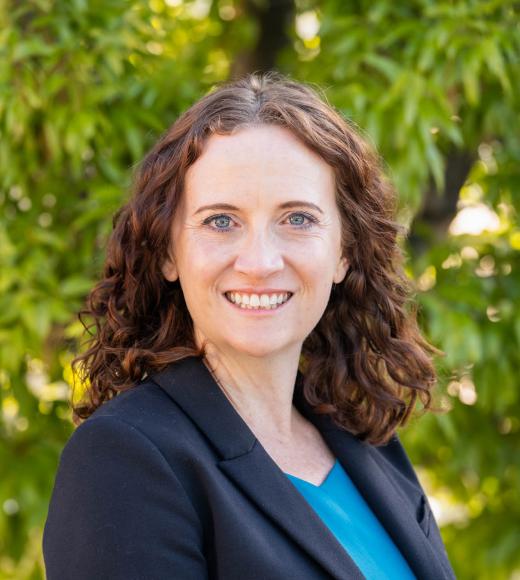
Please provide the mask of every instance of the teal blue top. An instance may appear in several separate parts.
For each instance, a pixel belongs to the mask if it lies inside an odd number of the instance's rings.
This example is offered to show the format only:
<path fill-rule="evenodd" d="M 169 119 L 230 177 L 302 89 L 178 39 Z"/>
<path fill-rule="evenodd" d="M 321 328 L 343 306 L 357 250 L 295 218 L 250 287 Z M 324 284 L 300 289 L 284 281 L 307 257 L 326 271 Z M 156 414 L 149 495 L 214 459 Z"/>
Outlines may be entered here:
<path fill-rule="evenodd" d="M 407 562 L 338 461 L 337 459 L 334 466 L 320 486 L 315 485 L 290 474 L 286 474 L 291 481 L 332 532 L 368 580 L 409 580 L 416 579 Z"/>

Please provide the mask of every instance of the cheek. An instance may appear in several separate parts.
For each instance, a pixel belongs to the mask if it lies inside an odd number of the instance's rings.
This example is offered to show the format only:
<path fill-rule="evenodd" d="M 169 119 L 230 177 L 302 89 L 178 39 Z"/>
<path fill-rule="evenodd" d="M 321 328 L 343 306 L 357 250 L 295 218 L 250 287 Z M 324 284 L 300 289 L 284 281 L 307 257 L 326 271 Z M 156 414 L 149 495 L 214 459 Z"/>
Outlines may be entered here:
<path fill-rule="evenodd" d="M 179 265 L 181 279 L 196 281 L 196 286 L 203 286 L 207 289 L 208 285 L 229 262 L 230 254 L 226 244 L 221 243 L 217 240 L 196 236 L 188 237 L 183 242 L 182 249 L 179 253 L 181 257 Z"/>
<path fill-rule="evenodd" d="M 292 262 L 298 269 L 301 273 L 302 277 L 306 278 L 315 287 L 321 287 L 327 290 L 332 282 L 332 279 L 339 260 L 339 254 L 337 250 L 333 245 L 322 240 L 318 240 L 313 244 L 301 245 L 291 253 Z"/>

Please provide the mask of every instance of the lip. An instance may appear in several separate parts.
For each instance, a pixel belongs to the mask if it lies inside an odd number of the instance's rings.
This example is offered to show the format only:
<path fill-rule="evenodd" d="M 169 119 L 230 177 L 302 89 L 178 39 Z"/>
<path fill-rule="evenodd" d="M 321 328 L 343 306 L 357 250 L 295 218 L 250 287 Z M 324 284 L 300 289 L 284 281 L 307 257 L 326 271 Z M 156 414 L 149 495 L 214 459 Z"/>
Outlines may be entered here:
<path fill-rule="evenodd" d="M 244 293 L 249 294 L 257 294 L 259 295 L 264 294 L 271 294 L 278 293 L 276 294 L 287 293 L 293 294 L 295 293 L 287 289 L 265 288 L 257 288 L 247 287 L 249 288 L 235 289 L 237 288 L 226 290 L 224 294 L 232 292 Z"/>
<path fill-rule="evenodd" d="M 274 309 L 253 309 L 243 308 L 236 304 L 232 302 L 223 294 L 223 298 L 225 302 L 237 312 L 251 316 L 267 316 L 276 314 L 283 310 L 290 302 L 294 293 L 291 293 L 291 295 L 287 301 L 279 305 Z M 275 293 L 290 292 L 288 291 L 277 291 L 271 290 L 271 293 Z M 229 292 L 239 292 L 238 290 L 228 291 Z M 268 293 L 266 290 L 261 293 Z M 250 293 L 259 293 L 257 291 Z M 242 292 L 246 292 L 244 289 Z"/>

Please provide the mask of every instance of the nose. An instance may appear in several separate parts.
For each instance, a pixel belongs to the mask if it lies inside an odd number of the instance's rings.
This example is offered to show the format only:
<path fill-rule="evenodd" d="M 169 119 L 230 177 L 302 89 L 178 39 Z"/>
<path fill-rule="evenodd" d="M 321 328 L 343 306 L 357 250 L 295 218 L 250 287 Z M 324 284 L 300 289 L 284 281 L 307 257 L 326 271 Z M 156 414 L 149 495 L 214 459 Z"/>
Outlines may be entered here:
<path fill-rule="evenodd" d="M 234 265 L 234 269 L 239 272 L 248 276 L 248 278 L 261 279 L 267 278 L 271 275 L 282 270 L 284 266 L 280 242 L 270 231 L 251 231 L 249 235 L 245 236 L 240 245 Z"/>

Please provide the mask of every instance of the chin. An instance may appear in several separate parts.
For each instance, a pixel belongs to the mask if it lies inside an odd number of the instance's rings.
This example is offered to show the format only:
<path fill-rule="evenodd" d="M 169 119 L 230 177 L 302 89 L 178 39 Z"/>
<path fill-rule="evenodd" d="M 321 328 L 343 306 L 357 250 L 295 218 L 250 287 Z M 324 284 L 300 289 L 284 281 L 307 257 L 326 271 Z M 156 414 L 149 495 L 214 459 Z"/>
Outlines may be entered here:
<path fill-rule="evenodd" d="M 238 354 L 240 354 L 255 358 L 265 358 L 273 355 L 280 351 L 280 349 L 276 349 L 273 344 L 265 344 L 261 345 L 257 343 L 256 344 L 244 345 L 232 345 L 230 348 Z"/>
<path fill-rule="evenodd" d="M 295 351 L 297 341 L 276 340 L 271 337 L 261 338 L 257 336 L 254 341 L 250 339 L 241 341 L 229 341 L 227 347 L 230 351 L 234 351 L 238 355 L 243 355 L 255 358 L 266 358 L 280 354 L 284 352 L 290 353 Z"/>

